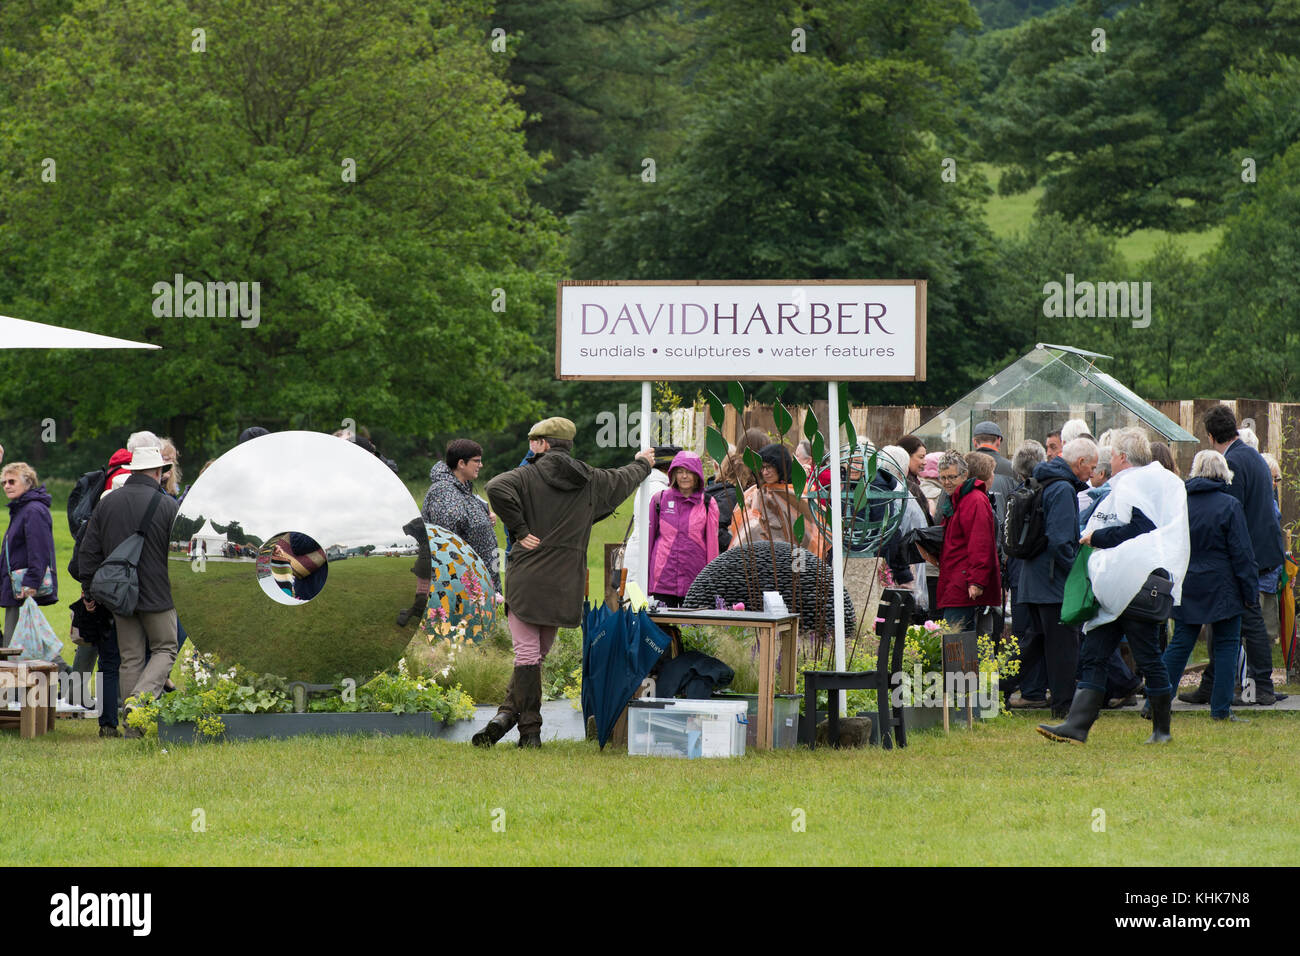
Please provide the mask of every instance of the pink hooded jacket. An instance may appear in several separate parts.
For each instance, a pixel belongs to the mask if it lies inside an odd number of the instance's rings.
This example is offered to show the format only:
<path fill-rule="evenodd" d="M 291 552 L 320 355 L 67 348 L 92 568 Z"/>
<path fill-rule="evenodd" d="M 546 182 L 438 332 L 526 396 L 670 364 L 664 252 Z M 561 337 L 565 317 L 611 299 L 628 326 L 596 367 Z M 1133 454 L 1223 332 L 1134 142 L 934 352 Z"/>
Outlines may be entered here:
<path fill-rule="evenodd" d="M 669 474 L 679 467 L 685 468 L 697 476 L 697 489 L 689 496 L 682 495 L 675 484 L 652 496 L 649 517 L 650 589 L 651 593 L 684 596 L 703 567 L 718 556 L 718 534 L 719 516 L 717 503 L 703 494 L 704 481 L 700 457 L 690 452 L 679 452 L 670 465 Z"/>

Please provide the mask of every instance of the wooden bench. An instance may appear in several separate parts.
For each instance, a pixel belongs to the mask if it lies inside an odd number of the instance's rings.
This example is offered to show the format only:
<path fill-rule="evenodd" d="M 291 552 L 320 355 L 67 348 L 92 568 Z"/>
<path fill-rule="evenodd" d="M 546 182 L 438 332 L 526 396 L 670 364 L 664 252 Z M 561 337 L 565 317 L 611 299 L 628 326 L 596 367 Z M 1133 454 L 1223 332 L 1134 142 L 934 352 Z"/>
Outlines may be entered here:
<path fill-rule="evenodd" d="M 18 725 L 21 738 L 33 738 L 54 729 L 57 709 L 56 703 L 58 664 L 41 661 L 7 661 L 0 661 L 0 701 L 4 701 L 4 709 L 0 711 L 0 727 Z M 16 695 L 21 708 L 16 712 L 8 710 L 8 701 Z"/>

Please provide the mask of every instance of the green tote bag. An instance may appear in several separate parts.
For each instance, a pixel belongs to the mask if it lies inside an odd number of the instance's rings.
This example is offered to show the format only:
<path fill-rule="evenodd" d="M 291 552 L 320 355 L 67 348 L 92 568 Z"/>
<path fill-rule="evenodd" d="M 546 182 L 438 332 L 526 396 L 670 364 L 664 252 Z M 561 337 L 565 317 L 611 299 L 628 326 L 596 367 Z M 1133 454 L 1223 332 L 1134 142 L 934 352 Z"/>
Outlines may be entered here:
<path fill-rule="evenodd" d="M 1088 560 L 1094 549 L 1087 545 L 1081 545 L 1064 587 L 1061 622 L 1073 625 L 1083 624 L 1097 615 L 1100 610 L 1100 606 L 1094 594 L 1088 574 Z"/>

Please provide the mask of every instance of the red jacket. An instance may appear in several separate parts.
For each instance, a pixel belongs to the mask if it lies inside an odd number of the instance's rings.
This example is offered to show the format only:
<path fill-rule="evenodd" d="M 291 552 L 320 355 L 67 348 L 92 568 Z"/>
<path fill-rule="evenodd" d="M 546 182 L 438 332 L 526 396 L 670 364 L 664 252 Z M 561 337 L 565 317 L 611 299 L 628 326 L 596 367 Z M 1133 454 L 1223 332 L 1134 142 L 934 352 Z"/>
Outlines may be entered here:
<path fill-rule="evenodd" d="M 997 606 L 1001 600 L 1000 571 L 996 548 L 996 523 L 993 509 L 983 482 L 976 479 L 971 490 L 964 493 L 959 490 L 952 498 L 954 513 L 946 519 L 937 590 L 937 604 L 938 608 L 982 606 Z M 977 599 L 970 599 L 968 588 L 972 584 L 981 586 L 984 593 Z"/>

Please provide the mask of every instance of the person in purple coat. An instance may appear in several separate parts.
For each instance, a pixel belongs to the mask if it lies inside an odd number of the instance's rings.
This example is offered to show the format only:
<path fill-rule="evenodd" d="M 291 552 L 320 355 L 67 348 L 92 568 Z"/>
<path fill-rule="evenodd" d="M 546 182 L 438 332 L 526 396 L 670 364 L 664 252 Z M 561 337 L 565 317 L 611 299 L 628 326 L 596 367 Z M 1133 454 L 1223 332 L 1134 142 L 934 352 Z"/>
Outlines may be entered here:
<path fill-rule="evenodd" d="M 0 581 L 0 605 L 5 608 L 3 645 L 7 646 L 17 625 L 21 605 L 28 596 L 36 597 L 38 604 L 46 605 L 58 602 L 52 522 L 50 510 L 51 496 L 41 484 L 35 471 L 26 462 L 16 462 L 5 466 L 0 474 L 6 496 L 9 500 L 10 522 L 3 539 L 4 574 Z M 55 590 L 47 596 L 37 598 L 37 592 L 48 568 Z M 10 572 L 25 569 L 19 591 L 15 594 Z"/>
<path fill-rule="evenodd" d="M 670 487 L 654 495 L 651 500 L 648 527 L 650 558 L 649 577 L 651 594 L 668 606 L 678 607 L 701 570 L 718 555 L 719 510 L 715 500 L 704 494 L 703 470 L 699 456 L 683 450 L 675 455 L 669 468 Z"/>

